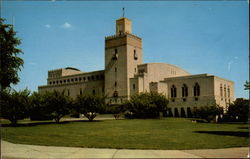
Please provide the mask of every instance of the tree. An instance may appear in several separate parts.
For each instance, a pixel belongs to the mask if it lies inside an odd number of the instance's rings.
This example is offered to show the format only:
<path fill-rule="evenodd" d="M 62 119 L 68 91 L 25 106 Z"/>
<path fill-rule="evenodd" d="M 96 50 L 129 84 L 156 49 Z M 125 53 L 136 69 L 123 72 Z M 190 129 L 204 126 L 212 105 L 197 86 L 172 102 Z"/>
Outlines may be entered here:
<path fill-rule="evenodd" d="M 16 33 L 13 28 L 13 25 L 5 24 L 3 23 L 5 19 L 0 18 L 0 50 L 1 54 L 0 71 L 0 89 L 2 90 L 8 87 L 10 87 L 10 84 L 16 84 L 19 82 L 18 71 L 21 71 L 20 67 L 23 66 L 23 61 L 20 57 L 16 56 L 23 52 L 22 51 L 16 47 L 21 44 L 21 40 L 20 39 L 16 37 Z"/>
<path fill-rule="evenodd" d="M 64 91 L 60 92 L 55 90 L 52 92 L 47 92 L 44 94 L 45 106 L 48 109 L 48 113 L 49 111 L 51 117 L 58 123 L 59 123 L 61 118 L 66 115 L 69 114 L 71 107 L 72 102 L 70 98 L 68 96 L 64 95 Z"/>
<path fill-rule="evenodd" d="M 38 92 L 33 92 L 31 96 L 29 97 L 30 105 L 30 111 L 29 109 L 30 119 L 33 120 L 52 120 L 52 117 L 50 112 L 50 108 L 48 108 L 46 104 L 45 95 L 37 93 Z"/>
<path fill-rule="evenodd" d="M 208 122 L 213 121 L 211 120 L 215 120 L 216 116 L 224 115 L 223 114 L 223 108 L 217 105 L 215 106 L 205 106 L 198 108 L 194 109 L 193 116 L 196 118 L 204 119 Z"/>
<path fill-rule="evenodd" d="M 89 121 L 93 121 L 93 120 L 96 116 L 104 107 L 104 98 L 99 96 L 91 95 L 78 95 L 75 102 L 75 107 L 76 111 L 82 114 L 84 114 L 84 116 L 88 118 Z"/>
<path fill-rule="evenodd" d="M 28 117 L 29 103 L 28 96 L 29 98 L 30 91 L 27 89 L 17 92 L 18 91 L 7 89 L 6 89 L 2 91 L 2 95 L 0 100 L 1 108 L 1 117 L 10 120 L 12 125 L 16 125 L 18 120 L 25 119 L 23 118 Z"/>
<path fill-rule="evenodd" d="M 143 93 L 137 94 L 131 97 L 131 99 L 126 103 L 125 104 L 125 108 L 127 111 L 128 112 L 124 115 L 127 117 L 132 118 L 153 118 L 160 117 L 162 113 L 167 111 L 167 107 L 168 101 L 164 95 L 157 93 L 152 93 L 154 92 L 149 93 L 145 92 L 147 93 Z"/>
<path fill-rule="evenodd" d="M 227 114 L 232 121 L 236 121 L 247 122 L 249 113 L 249 100 L 241 98 L 237 98 L 233 103 L 229 105 L 228 109 Z"/>
<path fill-rule="evenodd" d="M 244 87 L 245 90 L 250 90 L 250 82 L 248 81 L 246 81 L 244 85 L 245 89 Z"/>

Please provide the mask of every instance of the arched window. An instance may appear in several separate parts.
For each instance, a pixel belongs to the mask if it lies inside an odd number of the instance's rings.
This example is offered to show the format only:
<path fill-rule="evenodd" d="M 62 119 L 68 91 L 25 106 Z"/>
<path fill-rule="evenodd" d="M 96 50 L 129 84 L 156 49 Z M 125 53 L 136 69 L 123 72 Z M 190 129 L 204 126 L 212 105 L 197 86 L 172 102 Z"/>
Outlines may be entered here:
<path fill-rule="evenodd" d="M 186 84 L 183 84 L 182 91 L 182 97 L 187 97 L 188 95 L 188 88 Z"/>
<path fill-rule="evenodd" d="M 177 97 L 177 90 L 175 86 L 176 85 L 172 85 L 171 90 L 171 98 Z"/>
<path fill-rule="evenodd" d="M 195 83 L 194 88 L 194 96 L 200 96 L 200 87 L 198 83 Z"/>

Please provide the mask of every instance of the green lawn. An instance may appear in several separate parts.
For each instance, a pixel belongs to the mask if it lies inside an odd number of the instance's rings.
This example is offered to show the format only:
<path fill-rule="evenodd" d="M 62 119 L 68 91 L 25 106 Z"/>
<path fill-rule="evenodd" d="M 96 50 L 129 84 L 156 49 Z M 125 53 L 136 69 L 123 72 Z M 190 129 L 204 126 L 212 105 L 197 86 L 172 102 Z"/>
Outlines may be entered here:
<path fill-rule="evenodd" d="M 7 141 L 17 143 L 39 145 L 68 146 L 77 147 L 113 148 L 146 149 L 193 149 L 216 148 L 237 147 L 248 146 L 248 124 L 227 124 L 193 123 L 188 119 L 178 118 L 166 118 L 168 119 L 126 120 L 108 120 L 89 122 L 70 122 L 59 124 L 49 123 L 26 125 L 15 127 L 2 127 L 2 138 Z"/>

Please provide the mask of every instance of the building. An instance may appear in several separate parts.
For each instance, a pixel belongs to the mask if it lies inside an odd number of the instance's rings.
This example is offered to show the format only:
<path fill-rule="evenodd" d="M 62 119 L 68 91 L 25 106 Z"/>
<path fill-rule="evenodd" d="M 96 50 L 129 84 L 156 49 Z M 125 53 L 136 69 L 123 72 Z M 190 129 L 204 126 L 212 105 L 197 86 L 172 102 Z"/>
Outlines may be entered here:
<path fill-rule="evenodd" d="M 152 91 L 162 93 L 169 99 L 169 106 L 174 114 L 179 114 L 184 112 L 187 116 L 189 111 L 195 107 L 208 106 L 217 104 L 226 108 L 230 102 L 234 100 L 234 82 L 216 76 L 207 74 L 192 75 L 183 69 L 171 64 L 161 63 L 143 63 L 142 54 L 142 38 L 132 34 L 132 23 L 129 19 L 122 17 L 116 21 L 116 34 L 111 36 L 105 37 L 105 69 L 92 72 L 82 72 L 75 68 L 70 67 L 48 71 L 47 85 L 38 87 L 38 91 L 41 92 L 56 90 L 63 91 L 68 95 L 74 98 L 78 95 L 84 94 L 105 95 L 106 97 L 106 102 L 110 104 L 119 104 L 128 99 L 132 95 L 142 92 L 148 92 Z"/>

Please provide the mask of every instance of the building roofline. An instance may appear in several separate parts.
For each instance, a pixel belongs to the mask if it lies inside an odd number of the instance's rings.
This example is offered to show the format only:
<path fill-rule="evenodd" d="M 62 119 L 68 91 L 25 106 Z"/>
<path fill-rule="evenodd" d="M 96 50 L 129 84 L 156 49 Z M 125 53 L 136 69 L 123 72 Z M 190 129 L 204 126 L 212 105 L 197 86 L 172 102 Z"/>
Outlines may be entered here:
<path fill-rule="evenodd" d="M 164 63 L 158 62 L 160 63 L 147 63 L 139 64 L 138 67 L 142 65 L 147 65 L 158 64 L 162 64 L 171 66 L 181 70 L 185 72 L 190 75 L 191 75 L 189 72 L 180 67 L 173 64 Z"/>

